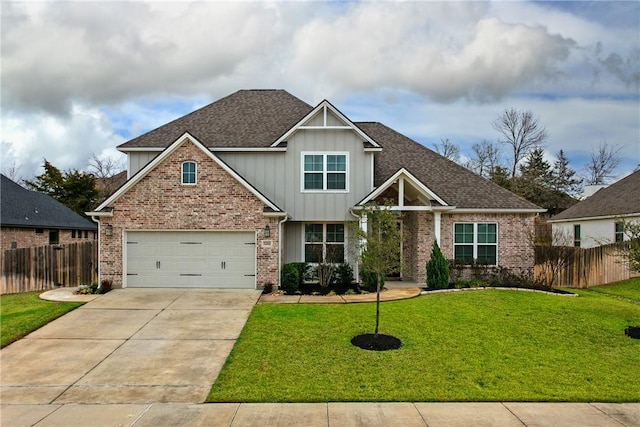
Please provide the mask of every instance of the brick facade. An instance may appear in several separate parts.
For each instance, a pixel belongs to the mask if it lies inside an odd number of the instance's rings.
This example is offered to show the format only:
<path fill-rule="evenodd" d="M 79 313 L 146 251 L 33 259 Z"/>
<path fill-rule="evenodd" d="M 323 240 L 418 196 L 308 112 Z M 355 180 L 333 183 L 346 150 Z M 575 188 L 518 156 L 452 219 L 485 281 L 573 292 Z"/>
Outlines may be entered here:
<path fill-rule="evenodd" d="M 163 230 L 256 231 L 256 282 L 258 287 L 278 283 L 278 218 L 264 216 L 264 203 L 189 140 L 184 140 L 178 148 L 113 203 L 113 217 L 101 217 L 100 238 L 100 280 L 110 279 L 116 287 L 123 286 L 123 232 L 130 230 Z M 193 161 L 197 163 L 197 185 L 181 185 L 181 166 L 184 161 Z M 272 235 L 266 240 L 263 235 L 263 230 L 268 224 Z M 113 227 L 112 236 L 106 236 L 104 230 L 107 223 Z"/>
<path fill-rule="evenodd" d="M 37 229 L 42 231 L 42 233 L 37 233 L 35 228 L 2 227 L 1 234 L 1 243 L 0 248 L 2 251 L 12 249 L 12 243 L 15 242 L 15 248 L 25 248 L 49 245 L 49 229 Z M 66 244 L 94 240 L 96 236 L 94 231 L 76 230 L 65 230 L 59 229 L 59 239 L 58 244 Z M 85 232 L 87 237 L 85 239 Z"/>

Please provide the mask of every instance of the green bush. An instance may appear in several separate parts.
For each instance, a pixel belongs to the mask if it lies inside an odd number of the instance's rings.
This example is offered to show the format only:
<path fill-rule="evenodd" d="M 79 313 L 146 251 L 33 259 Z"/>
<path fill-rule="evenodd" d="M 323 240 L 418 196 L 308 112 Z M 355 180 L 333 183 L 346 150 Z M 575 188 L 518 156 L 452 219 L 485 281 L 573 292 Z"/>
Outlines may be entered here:
<path fill-rule="evenodd" d="M 427 278 L 426 283 L 428 288 L 435 289 L 443 289 L 448 288 L 449 282 L 449 266 L 447 261 L 443 255 L 436 241 L 434 240 L 431 253 L 431 257 L 426 266 L 426 270 Z"/>
<path fill-rule="evenodd" d="M 292 262 L 294 263 L 290 263 L 290 264 L 295 266 L 298 271 L 298 287 L 302 286 L 307 278 L 310 272 L 310 267 L 308 263 L 304 262 Z"/>
<path fill-rule="evenodd" d="M 369 271 L 362 271 L 361 273 L 362 279 L 363 289 L 368 292 L 377 292 L 377 283 L 378 277 L 377 273 Z M 384 280 L 383 278 L 381 287 L 384 287 Z"/>
<path fill-rule="evenodd" d="M 297 291 L 299 287 L 300 283 L 299 274 L 299 269 L 296 263 L 290 263 L 282 265 L 281 276 L 281 288 L 284 292 L 289 293 L 293 293 Z"/>
<path fill-rule="evenodd" d="M 353 271 L 352 267 L 347 263 L 338 264 L 335 271 L 336 277 L 336 283 L 337 283 L 343 286 L 350 286 L 354 280 Z"/>

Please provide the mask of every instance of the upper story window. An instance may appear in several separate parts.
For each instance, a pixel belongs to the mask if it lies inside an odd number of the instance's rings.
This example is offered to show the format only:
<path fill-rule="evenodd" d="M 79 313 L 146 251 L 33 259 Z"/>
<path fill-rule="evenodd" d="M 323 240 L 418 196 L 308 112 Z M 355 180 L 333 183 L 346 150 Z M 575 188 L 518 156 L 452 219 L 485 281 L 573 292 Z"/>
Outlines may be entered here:
<path fill-rule="evenodd" d="M 454 260 L 461 261 L 466 264 L 472 264 L 474 260 L 480 263 L 488 265 L 497 265 L 497 223 L 456 223 L 454 226 Z"/>
<path fill-rule="evenodd" d="M 196 163 L 191 161 L 186 162 L 182 163 L 182 185 L 192 185 L 196 184 L 196 175 L 197 167 Z"/>
<path fill-rule="evenodd" d="M 348 191 L 348 153 L 344 152 L 329 152 L 325 153 L 313 152 L 302 152 L 302 191 L 311 192 L 317 191 L 340 192 L 344 192 Z"/>

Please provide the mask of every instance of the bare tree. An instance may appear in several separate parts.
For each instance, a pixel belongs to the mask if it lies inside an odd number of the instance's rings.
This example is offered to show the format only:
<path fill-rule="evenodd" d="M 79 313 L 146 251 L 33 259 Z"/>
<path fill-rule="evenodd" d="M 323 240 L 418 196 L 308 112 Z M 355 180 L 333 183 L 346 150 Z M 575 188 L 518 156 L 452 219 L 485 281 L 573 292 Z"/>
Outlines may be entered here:
<path fill-rule="evenodd" d="M 612 174 L 616 167 L 620 164 L 622 147 L 615 145 L 610 145 L 605 141 L 600 144 L 597 150 L 591 152 L 590 160 L 586 167 L 587 171 L 587 185 L 601 185 L 606 184 L 609 179 L 613 178 Z"/>
<path fill-rule="evenodd" d="M 96 178 L 98 182 L 97 186 L 104 195 L 112 194 L 118 186 L 118 182 L 111 179 L 112 177 L 123 170 L 122 163 L 115 161 L 112 157 L 100 158 L 94 152 L 89 160 L 89 172 Z"/>
<path fill-rule="evenodd" d="M 484 139 L 481 143 L 477 143 L 472 145 L 473 156 L 467 163 L 466 167 L 481 176 L 488 177 L 495 171 L 497 167 L 501 165 L 500 158 L 500 147 Z"/>
<path fill-rule="evenodd" d="M 441 155 L 451 161 L 458 162 L 459 158 L 459 147 L 455 144 L 451 142 L 448 138 L 440 140 L 442 141 L 438 144 L 434 144 L 434 147 L 437 153 Z"/>
<path fill-rule="evenodd" d="M 8 178 L 17 183 L 21 185 L 23 184 L 24 180 L 20 173 L 21 166 L 17 164 L 15 159 L 12 164 L 3 168 L 2 173 Z"/>
<path fill-rule="evenodd" d="M 493 123 L 493 128 L 502 135 L 498 142 L 511 146 L 513 154 L 511 168 L 511 179 L 515 176 L 519 162 L 523 159 L 534 149 L 543 146 L 548 137 L 548 133 L 545 127 L 540 123 L 539 118 L 533 116 L 532 111 L 521 111 L 513 108 L 503 110 L 503 112 Z"/>

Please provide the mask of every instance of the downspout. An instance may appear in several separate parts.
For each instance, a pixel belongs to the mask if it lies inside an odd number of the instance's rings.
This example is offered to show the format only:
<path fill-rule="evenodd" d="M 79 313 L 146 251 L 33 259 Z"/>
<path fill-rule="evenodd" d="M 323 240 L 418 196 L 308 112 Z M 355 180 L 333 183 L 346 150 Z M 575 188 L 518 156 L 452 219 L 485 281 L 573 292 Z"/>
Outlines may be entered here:
<path fill-rule="evenodd" d="M 285 211 L 284 217 L 278 224 L 278 280 L 278 290 L 281 286 L 281 281 L 282 259 L 282 250 L 283 224 L 289 219 L 289 215 Z"/>

